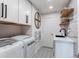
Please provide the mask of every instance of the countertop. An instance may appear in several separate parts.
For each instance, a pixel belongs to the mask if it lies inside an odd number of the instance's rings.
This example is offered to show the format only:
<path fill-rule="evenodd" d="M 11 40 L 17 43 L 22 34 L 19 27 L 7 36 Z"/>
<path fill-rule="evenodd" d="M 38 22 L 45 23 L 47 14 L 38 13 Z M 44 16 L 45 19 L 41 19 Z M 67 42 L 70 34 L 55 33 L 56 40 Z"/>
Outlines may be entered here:
<path fill-rule="evenodd" d="M 57 41 L 68 42 L 74 43 L 76 41 L 73 37 L 73 39 L 69 37 L 55 37 L 54 35 L 54 41 Z"/>

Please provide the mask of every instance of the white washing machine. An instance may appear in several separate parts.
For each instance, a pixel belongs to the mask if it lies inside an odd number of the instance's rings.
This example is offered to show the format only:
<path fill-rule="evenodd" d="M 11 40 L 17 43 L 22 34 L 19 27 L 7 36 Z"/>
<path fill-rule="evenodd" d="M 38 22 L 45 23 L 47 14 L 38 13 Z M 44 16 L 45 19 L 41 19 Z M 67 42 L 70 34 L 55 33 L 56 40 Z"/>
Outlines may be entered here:
<path fill-rule="evenodd" d="M 2 45 L 4 46 L 0 47 L 0 58 L 23 58 L 24 56 L 24 48 L 22 47 L 24 47 L 22 42 L 18 41 L 19 42 L 16 42 L 12 44 L 8 45 L 6 42 L 5 44 L 7 44 L 6 46 Z M 10 40 L 12 40 L 11 38 Z"/>
<path fill-rule="evenodd" d="M 22 40 L 24 41 L 25 51 L 25 57 L 28 58 L 32 58 L 32 57 L 35 53 L 35 39 L 34 41 L 32 37 L 30 38 L 26 38 L 28 39 Z"/>
<path fill-rule="evenodd" d="M 24 46 L 24 52 L 25 50 L 24 54 L 25 58 L 32 58 L 32 57 L 34 54 L 35 47 L 34 49 L 35 45 L 35 41 L 33 37 L 30 37 L 26 35 L 17 35 L 19 36 L 10 37 L 16 40 L 21 40 L 23 42 Z"/>

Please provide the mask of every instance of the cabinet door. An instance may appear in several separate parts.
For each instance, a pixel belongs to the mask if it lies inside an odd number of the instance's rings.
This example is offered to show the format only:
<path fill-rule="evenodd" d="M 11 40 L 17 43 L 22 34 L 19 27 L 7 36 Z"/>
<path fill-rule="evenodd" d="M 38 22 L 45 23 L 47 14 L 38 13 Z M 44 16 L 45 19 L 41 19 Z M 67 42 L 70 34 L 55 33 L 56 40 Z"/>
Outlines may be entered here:
<path fill-rule="evenodd" d="M 74 57 L 74 54 L 73 51 L 74 51 L 74 46 L 73 46 L 74 44 L 70 42 L 67 42 L 67 41 L 55 41 L 55 56 L 56 58 L 73 58 Z M 64 38 L 63 40 L 65 39 L 65 40 L 68 40 Z M 68 52 L 70 52 L 68 53 Z M 62 53 L 60 54 L 60 53 Z M 62 51 L 62 52 L 61 51 Z"/>
<path fill-rule="evenodd" d="M 20 23 L 24 24 L 29 23 L 29 19 L 32 17 L 30 17 L 31 13 L 31 6 L 28 6 L 31 4 L 26 0 L 19 0 L 19 23 Z M 28 22 L 27 20 L 28 17 Z"/>
<path fill-rule="evenodd" d="M 2 11 L 3 6 L 2 3 L 3 5 L 3 0 L 0 0 L 0 21 L 3 16 L 2 14 L 3 10 Z"/>
<path fill-rule="evenodd" d="M 26 24 L 26 14 L 27 10 L 26 5 L 26 0 L 19 0 L 19 23 Z"/>
<path fill-rule="evenodd" d="M 6 21 L 17 22 L 18 22 L 18 0 L 4 0 L 5 7 L 4 5 L 5 8 L 4 13 L 5 13 L 4 16 Z"/>
<path fill-rule="evenodd" d="M 27 10 L 28 20 L 28 24 L 31 24 L 32 20 L 32 6 L 27 0 Z"/>

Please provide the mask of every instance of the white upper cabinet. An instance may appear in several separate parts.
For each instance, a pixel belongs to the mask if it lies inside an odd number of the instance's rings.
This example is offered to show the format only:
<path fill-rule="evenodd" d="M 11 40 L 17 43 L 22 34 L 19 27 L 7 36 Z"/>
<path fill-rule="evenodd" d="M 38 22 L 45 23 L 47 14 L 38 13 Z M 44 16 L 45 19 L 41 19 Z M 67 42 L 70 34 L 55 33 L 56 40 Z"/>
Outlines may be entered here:
<path fill-rule="evenodd" d="M 4 5 L 2 0 L 0 0 L 0 21 L 3 16 L 3 13 Z"/>
<path fill-rule="evenodd" d="M 26 4 L 26 0 L 19 0 L 19 23 L 26 24 L 26 10 L 27 12 Z"/>
<path fill-rule="evenodd" d="M 26 0 L 0 0 L 0 20 L 11 22 L 16 23 L 27 25 L 27 24 L 30 25 L 31 25 L 32 20 L 31 22 L 32 18 L 32 11 L 31 4 Z"/>
<path fill-rule="evenodd" d="M 26 24 L 31 24 L 31 4 L 26 0 L 19 0 L 19 23 Z"/>
<path fill-rule="evenodd" d="M 28 16 L 28 23 L 31 24 L 32 24 L 32 6 L 27 0 L 27 13 L 26 13 Z"/>
<path fill-rule="evenodd" d="M 18 22 L 18 0 L 4 0 L 4 17 L 6 21 L 14 22 Z"/>

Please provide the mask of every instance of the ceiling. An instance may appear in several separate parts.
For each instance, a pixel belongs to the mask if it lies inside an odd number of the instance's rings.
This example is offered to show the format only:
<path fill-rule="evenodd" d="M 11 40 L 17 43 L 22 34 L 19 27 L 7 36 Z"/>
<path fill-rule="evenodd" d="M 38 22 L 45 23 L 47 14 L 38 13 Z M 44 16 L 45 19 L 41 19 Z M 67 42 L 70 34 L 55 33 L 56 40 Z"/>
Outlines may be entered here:
<path fill-rule="evenodd" d="M 70 1 L 71 0 L 29 0 L 40 12 L 40 13 L 44 14 L 53 12 L 57 12 L 61 10 L 63 8 L 67 6 L 68 6 L 68 5 Z"/>

